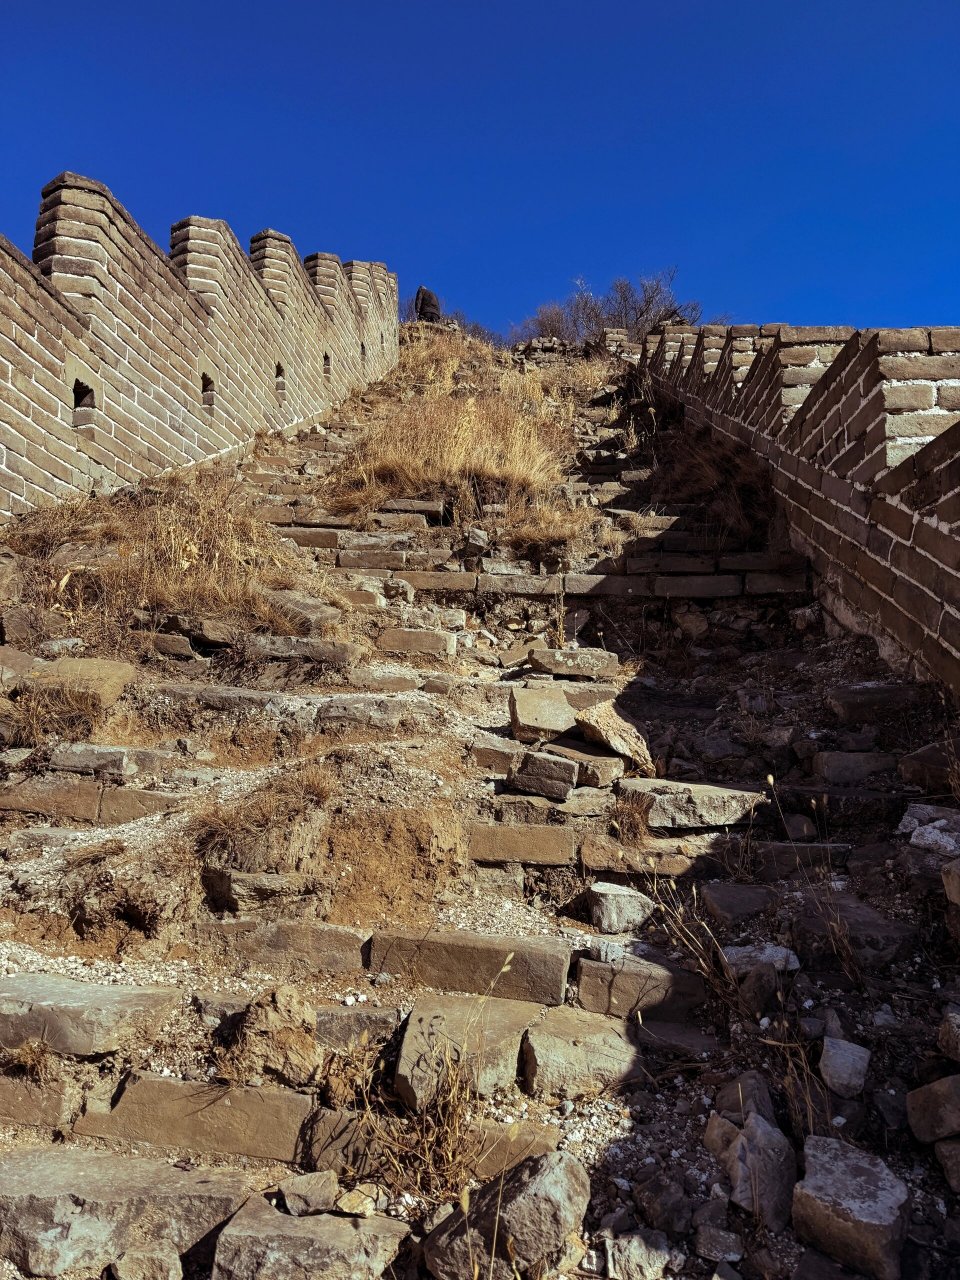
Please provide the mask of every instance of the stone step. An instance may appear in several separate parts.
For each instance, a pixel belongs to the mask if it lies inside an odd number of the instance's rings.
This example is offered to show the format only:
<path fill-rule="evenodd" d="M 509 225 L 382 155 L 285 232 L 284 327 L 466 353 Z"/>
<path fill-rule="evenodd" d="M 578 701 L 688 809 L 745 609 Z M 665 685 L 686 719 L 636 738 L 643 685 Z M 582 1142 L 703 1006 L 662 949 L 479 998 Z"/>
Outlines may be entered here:
<path fill-rule="evenodd" d="M 227 1170 L 185 1169 L 164 1162 L 77 1147 L 24 1148 L 0 1155 L 0 1233 L 5 1258 L 25 1274 L 50 1276 L 64 1274 L 101 1276 L 125 1253 L 151 1248 L 176 1260 L 229 1219 L 250 1195 L 250 1179 L 241 1173 Z"/>
<path fill-rule="evenodd" d="M 182 993 L 176 988 L 140 987 L 86 983 L 53 974 L 21 973 L 0 977 L 0 1043 L 7 1052 L 31 1043 L 45 1043 L 56 1053 L 73 1056 L 105 1055 L 130 1046 L 135 1039 L 146 1037 L 151 1043 L 160 1026 L 182 1000 Z"/>
<path fill-rule="evenodd" d="M 490 994 L 506 999 L 533 1001 L 547 1006 L 564 1003 L 571 958 L 571 945 L 559 939 L 508 937 L 481 934 L 465 930 L 449 931 L 436 929 L 425 932 L 379 931 L 374 933 L 371 944 L 370 970 L 375 974 L 388 973 L 443 991 Z"/>
<path fill-rule="evenodd" d="M 112 786 L 94 778 L 62 776 L 15 776 L 0 783 L 0 811 L 40 815 L 62 820 L 105 826 L 117 825 L 148 816 L 172 811 L 191 798 L 189 793 L 152 790 L 130 786 Z"/>
<path fill-rule="evenodd" d="M 764 792 L 698 783 L 688 783 L 656 778 L 625 778 L 616 783 L 619 795 L 636 800 L 647 806 L 646 819 L 650 827 L 674 830 L 720 829 L 750 822 L 771 821 L 775 807 Z"/>
<path fill-rule="evenodd" d="M 370 693 L 332 694 L 288 694 L 235 686 L 159 682 L 152 688 L 158 697 L 176 706 L 201 706 L 216 711 L 246 713 L 256 711 L 263 719 L 276 724 L 288 722 L 305 729 L 318 729 L 335 726 L 365 726 L 381 729 L 396 729 L 402 716 L 409 719 L 415 714 L 415 707 L 409 703 L 401 706 L 388 697 Z M 425 714 L 429 708 L 425 702 L 420 708 Z"/>

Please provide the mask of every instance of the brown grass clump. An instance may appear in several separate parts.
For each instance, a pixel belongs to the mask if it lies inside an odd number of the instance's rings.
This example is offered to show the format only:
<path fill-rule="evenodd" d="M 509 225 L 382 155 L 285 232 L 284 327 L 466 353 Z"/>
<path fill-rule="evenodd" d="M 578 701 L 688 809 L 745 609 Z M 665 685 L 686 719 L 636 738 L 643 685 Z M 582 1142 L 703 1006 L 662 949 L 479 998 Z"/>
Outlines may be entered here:
<path fill-rule="evenodd" d="M 83 741 L 89 739 L 103 709 L 97 691 L 55 686 L 24 689 L 13 704 L 14 712 L 13 734 L 10 746 L 31 747 L 41 745 L 49 736 L 69 741 Z"/>
<path fill-rule="evenodd" d="M 274 778 L 266 785 L 230 803 L 217 799 L 199 809 L 188 824 L 185 833 L 205 869 L 257 872 L 270 871 L 300 871 L 314 859 L 317 840 L 324 823 L 322 809 L 332 795 L 333 785 L 329 772 L 320 762 L 313 761 Z"/>
<path fill-rule="evenodd" d="M 126 489 L 106 498 L 91 497 L 37 509 L 13 521 L 4 531 L 3 542 L 16 552 L 37 561 L 29 577 L 27 605 L 65 617 L 70 633 L 107 651 L 122 652 L 130 647 L 130 627 L 143 614 L 159 617 L 173 612 L 232 620 L 246 629 L 276 624 L 280 611 L 263 595 L 264 589 L 289 587 L 295 580 L 299 562 L 282 544 L 275 530 L 252 515 L 233 478 L 224 473 L 205 469 L 158 478 L 135 489 Z"/>
<path fill-rule="evenodd" d="M 22 1078 L 39 1085 L 47 1083 L 51 1079 L 53 1053 L 49 1044 L 44 1038 L 28 1040 L 17 1046 L 10 1048 L 0 1045 L 0 1072 L 6 1075 Z"/>
<path fill-rule="evenodd" d="M 386 1065 L 380 1051 L 364 1043 L 347 1054 L 338 1054 L 332 1070 L 341 1104 L 349 1092 L 358 1116 L 357 1148 L 374 1164 L 373 1175 L 397 1194 L 412 1194 L 433 1204 L 455 1199 L 472 1180 L 487 1145 L 485 1133 L 475 1120 L 476 1109 L 472 1086 L 472 1073 L 448 1039 L 437 1044 L 430 1069 L 437 1085 L 425 1107 L 411 1114 L 398 1109 L 388 1084 Z"/>
<path fill-rule="evenodd" d="M 388 499 L 400 497 L 451 501 L 462 518 L 474 518 L 484 503 L 506 503 L 513 506 L 541 503 L 558 489 L 573 458 L 573 440 L 568 417 L 557 420 L 532 393 L 537 385 L 512 371 L 504 375 L 501 390 L 471 397 L 433 399 L 406 405 L 389 419 L 372 425 L 333 482 L 336 507 L 342 510 L 374 510 Z"/>
<path fill-rule="evenodd" d="M 325 488 L 324 497 L 335 510 L 360 514 L 377 509 L 386 500 L 398 497 L 449 501 L 460 520 L 476 520 L 483 504 L 506 504 L 510 521 L 525 520 L 530 527 L 554 518 L 553 507 L 563 511 L 555 520 L 558 529 L 573 507 L 559 492 L 574 458 L 573 401 L 569 396 L 549 397 L 537 372 L 522 373 L 509 366 L 502 354 L 482 343 L 456 334 L 439 331 L 421 334 L 402 348 L 398 368 L 384 386 L 397 392 L 404 402 L 389 418 L 370 422 L 352 454 Z"/>

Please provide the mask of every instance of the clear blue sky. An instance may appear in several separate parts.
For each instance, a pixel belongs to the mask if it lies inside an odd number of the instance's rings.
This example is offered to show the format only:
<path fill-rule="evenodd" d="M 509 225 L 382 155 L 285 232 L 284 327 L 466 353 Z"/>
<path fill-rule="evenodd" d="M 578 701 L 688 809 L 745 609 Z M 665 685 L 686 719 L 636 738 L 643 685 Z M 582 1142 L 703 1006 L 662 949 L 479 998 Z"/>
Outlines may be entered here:
<path fill-rule="evenodd" d="M 617 273 L 633 276 L 676 264 L 679 292 L 739 321 L 889 325 L 960 323 L 960 0 L 837 0 L 590 4 L 582 0 L 434 0 L 247 3 L 221 0 L 10 1 L 4 8 L 0 107 L 4 124 L 0 231 L 29 251 L 40 186 L 67 167 L 105 182 L 164 249 L 171 223 L 190 213 L 225 218 L 243 242 L 266 225 L 291 235 L 300 251 L 383 260 L 400 273 L 403 295 L 425 281 L 453 308 L 502 329 L 583 276 L 600 289 Z"/>

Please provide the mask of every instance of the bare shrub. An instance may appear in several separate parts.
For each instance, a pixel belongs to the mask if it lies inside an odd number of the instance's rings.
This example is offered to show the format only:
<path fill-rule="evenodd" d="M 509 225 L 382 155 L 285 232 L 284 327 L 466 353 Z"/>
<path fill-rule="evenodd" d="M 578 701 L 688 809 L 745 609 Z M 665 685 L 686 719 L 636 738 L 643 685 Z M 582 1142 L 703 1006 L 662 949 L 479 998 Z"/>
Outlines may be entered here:
<path fill-rule="evenodd" d="M 676 268 L 671 268 L 634 282 L 625 277 L 616 278 L 604 294 L 594 294 L 583 278 L 576 280 L 573 292 L 564 300 L 541 305 L 533 315 L 519 326 L 512 337 L 518 341 L 539 337 L 554 337 L 572 344 L 595 340 L 605 328 L 624 329 L 631 340 L 639 341 L 657 326 L 667 323 L 698 324 L 701 317 L 701 305 L 694 301 L 680 302 L 674 291 Z"/>

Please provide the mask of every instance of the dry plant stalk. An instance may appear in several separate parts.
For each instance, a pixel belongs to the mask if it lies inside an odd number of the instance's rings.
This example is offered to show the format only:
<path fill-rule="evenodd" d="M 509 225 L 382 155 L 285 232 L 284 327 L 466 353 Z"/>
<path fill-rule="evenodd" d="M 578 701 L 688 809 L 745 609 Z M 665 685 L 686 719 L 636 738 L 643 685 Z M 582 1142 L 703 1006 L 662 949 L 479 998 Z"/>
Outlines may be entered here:
<path fill-rule="evenodd" d="M 481 997 L 456 1042 L 442 1031 L 429 1037 L 425 1060 L 434 1086 L 421 1109 L 411 1112 L 399 1109 L 388 1080 L 387 1062 L 381 1050 L 371 1046 L 365 1032 L 354 1048 L 333 1055 L 327 1087 L 329 1104 L 338 1107 L 350 1106 L 360 1115 L 360 1133 L 365 1157 L 378 1165 L 375 1176 L 397 1194 L 410 1193 L 435 1204 L 458 1199 L 469 1204 L 469 1191 L 481 1159 L 491 1151 L 490 1139 L 480 1126 L 474 1085 L 482 1070 L 483 1038 L 478 1028 L 488 1001 L 501 977 L 509 972 L 513 956 L 511 952 Z M 509 1127 L 509 1137 L 515 1137 L 516 1127 Z M 475 1039 L 478 1049 L 470 1047 Z"/>

